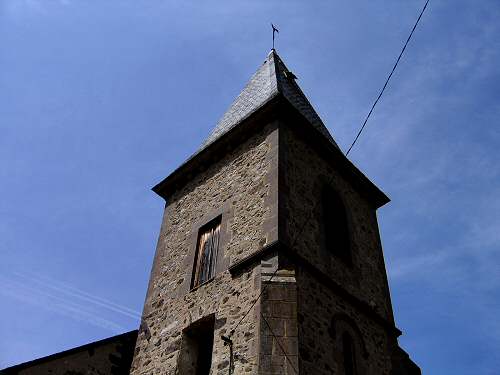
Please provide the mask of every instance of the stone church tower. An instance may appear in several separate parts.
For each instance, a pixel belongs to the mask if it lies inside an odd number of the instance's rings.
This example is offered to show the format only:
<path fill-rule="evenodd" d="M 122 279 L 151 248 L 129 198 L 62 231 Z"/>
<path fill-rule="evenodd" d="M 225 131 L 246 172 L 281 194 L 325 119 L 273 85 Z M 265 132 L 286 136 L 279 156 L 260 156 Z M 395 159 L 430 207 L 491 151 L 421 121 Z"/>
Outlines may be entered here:
<path fill-rule="evenodd" d="M 210 375 L 223 374 L 299 374 L 304 375 L 339 374 L 345 375 L 420 374 L 420 370 L 398 346 L 397 338 L 401 333 L 395 325 L 375 211 L 390 200 L 345 157 L 319 117 L 276 52 L 272 50 L 199 150 L 181 166 L 152 189 L 166 201 L 162 224 L 131 370 L 132 374 Z"/>

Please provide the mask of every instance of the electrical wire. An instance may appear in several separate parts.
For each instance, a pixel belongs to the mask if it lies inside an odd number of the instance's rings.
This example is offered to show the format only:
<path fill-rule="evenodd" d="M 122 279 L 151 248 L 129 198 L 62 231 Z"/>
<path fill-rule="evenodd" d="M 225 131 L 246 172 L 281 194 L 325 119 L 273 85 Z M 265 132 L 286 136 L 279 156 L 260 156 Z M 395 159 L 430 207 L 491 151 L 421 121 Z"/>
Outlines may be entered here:
<path fill-rule="evenodd" d="M 279 269 L 278 264 L 275 270 L 267 282 L 263 286 L 260 293 L 240 320 L 230 332 L 228 336 L 229 340 L 233 335 L 238 327 L 242 322 L 248 315 L 267 288 L 270 284 L 270 283 L 277 273 Z M 290 248 L 293 249 L 295 246 L 297 241 L 300 237 L 304 230 L 307 224 L 310 220 L 313 214 L 316 210 L 320 202 L 318 200 L 313 208 L 309 213 L 298 232 L 297 231 L 295 237 Z M 280 347 L 284 355 L 292 368 L 297 375 L 298 373 L 288 357 L 286 352 L 279 342 L 279 341 L 274 334 L 268 322 L 265 318 L 261 312 L 261 316 L 269 328 L 271 333 Z M 230 375 L 232 374 L 230 368 Z M 229 359 L 232 360 L 232 358 Z"/>
<path fill-rule="evenodd" d="M 244 315 L 229 334 L 229 337 L 232 337 L 238 327 L 241 323 L 246 317 L 255 305 L 262 295 L 267 288 L 269 284 L 265 284 L 261 290 L 261 291 L 257 297 L 253 302 L 249 308 Z M 268 283 L 272 281 L 278 270 L 277 266 L 276 269 L 273 273 L 268 281 Z"/>
<path fill-rule="evenodd" d="M 257 297 L 253 302 L 247 311 L 244 315 L 231 331 L 228 337 L 232 337 L 238 327 L 241 323 L 246 317 L 255 305 L 270 284 L 270 283 L 276 275 L 279 269 L 278 265 L 275 270 L 267 282 L 262 288 L 261 291 Z M 319 202 L 317 202 L 313 208 L 309 213 L 309 214 L 301 227 L 297 233 L 296 231 L 296 235 L 290 247 L 292 250 L 295 246 L 297 241 L 300 237 L 305 228 L 306 225 L 309 221 L 312 216 L 313 212 L 315 212 Z"/>
<path fill-rule="evenodd" d="M 371 108 L 363 123 L 363 124 L 345 155 L 347 156 L 357 141 L 365 127 L 375 107 L 382 96 L 401 58 L 409 42 L 427 7 L 430 0 L 427 0 L 422 10 L 419 15 L 417 20 L 412 29 L 393 67 L 383 87 Z"/>
<path fill-rule="evenodd" d="M 347 156 L 350 152 L 360 136 L 366 125 L 373 111 L 383 94 L 409 43 L 412 37 L 414 32 L 420 21 L 428 5 L 430 0 L 427 0 L 414 25 L 397 59 L 383 87 L 371 108 L 354 140 L 345 154 Z M 233 336 L 237 329 L 253 308 L 257 302 L 258 302 L 270 283 L 276 275 L 279 269 L 278 265 L 275 270 L 267 282 L 262 288 L 259 294 L 246 312 L 231 331 L 229 337 Z M 305 220 L 297 235 L 292 243 L 291 248 L 293 249 L 298 239 L 302 233 L 310 219 L 318 204 L 316 204 L 309 214 L 307 220 Z M 272 334 L 276 338 L 273 333 L 269 324 L 262 314 L 260 314 L 270 329 Z M 288 359 L 287 355 L 283 348 L 280 346 L 286 358 Z M 293 369 L 297 373 L 295 369 L 292 364 Z"/>
<path fill-rule="evenodd" d="M 295 374 L 298 374 L 298 372 L 294 366 L 286 352 L 276 336 L 273 331 L 267 319 L 266 319 L 262 313 L 261 312 L 261 316 L 264 321 L 269 329 L 269 330 L 271 334 L 274 338 L 275 339 L 277 344 L 283 353 L 290 366 L 294 371 Z"/>

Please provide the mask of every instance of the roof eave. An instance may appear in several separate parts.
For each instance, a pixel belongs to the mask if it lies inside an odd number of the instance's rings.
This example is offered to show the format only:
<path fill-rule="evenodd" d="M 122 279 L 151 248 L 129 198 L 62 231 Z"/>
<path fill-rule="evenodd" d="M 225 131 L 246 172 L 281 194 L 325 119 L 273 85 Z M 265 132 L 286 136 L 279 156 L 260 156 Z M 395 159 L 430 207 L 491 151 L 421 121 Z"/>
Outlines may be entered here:
<path fill-rule="evenodd" d="M 196 173 L 204 170 L 211 161 L 219 158 L 229 150 L 237 147 L 240 142 L 234 142 L 234 140 L 247 138 L 240 136 L 256 129 L 256 125 L 263 126 L 276 118 L 293 117 L 294 121 L 289 121 L 293 128 L 301 132 L 305 135 L 304 139 L 308 140 L 321 153 L 327 153 L 326 157 L 338 163 L 341 173 L 363 192 L 372 205 L 378 208 L 388 203 L 390 199 L 351 162 L 336 145 L 332 144 L 322 133 L 313 126 L 309 122 L 282 94 L 278 93 L 262 105 L 258 110 L 251 113 L 218 139 L 193 155 L 163 180 L 152 188 L 155 193 L 165 199 L 183 185 Z"/>
<path fill-rule="evenodd" d="M 306 118 L 289 102 L 285 100 L 287 107 L 283 113 L 293 117 L 293 119 L 298 121 L 289 121 L 290 125 L 301 134 L 301 138 L 309 142 L 320 154 L 324 154 L 326 159 L 332 160 L 340 167 L 339 172 L 341 173 L 363 192 L 368 199 L 375 208 L 379 208 L 391 201 L 389 197 L 382 191 L 367 177 L 348 159 L 337 145 L 330 142 L 320 131 L 310 124 Z"/>
<path fill-rule="evenodd" d="M 272 96 L 255 111 L 249 114 L 224 134 L 207 145 L 188 158 L 185 162 L 152 188 L 154 192 L 166 200 L 169 195 L 175 190 L 175 186 L 182 184 L 183 176 L 185 180 L 190 174 L 201 169 L 206 165 L 208 160 L 212 160 L 217 155 L 225 152 L 229 149 L 236 147 L 238 143 L 231 143 L 231 141 L 237 138 L 239 134 L 246 133 L 252 126 L 252 130 L 256 124 L 261 122 L 263 127 L 267 122 L 261 120 L 269 120 L 276 114 L 273 110 L 280 101 L 281 94 L 277 93 Z"/>

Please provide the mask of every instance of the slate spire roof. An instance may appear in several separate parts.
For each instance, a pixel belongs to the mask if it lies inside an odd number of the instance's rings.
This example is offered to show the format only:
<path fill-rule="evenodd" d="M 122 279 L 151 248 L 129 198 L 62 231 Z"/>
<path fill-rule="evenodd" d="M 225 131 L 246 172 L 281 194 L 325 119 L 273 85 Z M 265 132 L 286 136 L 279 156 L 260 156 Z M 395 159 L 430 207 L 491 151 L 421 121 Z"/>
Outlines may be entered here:
<path fill-rule="evenodd" d="M 287 68 L 274 49 L 268 55 L 266 59 L 225 113 L 209 136 L 202 145 L 199 151 L 205 148 L 236 126 L 243 120 L 258 110 L 276 96 L 281 95 L 285 98 L 320 132 L 334 145 L 339 148 L 324 124 L 296 82 L 296 78 Z"/>
<path fill-rule="evenodd" d="M 388 197 L 382 192 L 347 159 L 342 152 L 296 82 L 296 77 L 290 72 L 277 54 L 275 50 L 271 50 L 266 59 L 225 113 L 212 132 L 199 149 L 180 166 L 158 184 L 154 186 L 153 190 L 167 201 L 179 189 L 197 173 L 206 168 L 214 159 L 214 155 L 220 156 L 221 151 L 227 150 L 228 143 L 223 142 L 234 140 L 229 134 L 238 135 L 237 127 L 241 124 L 245 132 L 253 126 L 253 121 L 248 121 L 245 125 L 243 121 L 261 110 L 266 110 L 266 104 L 272 104 L 267 109 L 290 110 L 290 107 L 297 109 L 295 114 L 301 114 L 306 121 L 298 121 L 299 125 L 308 127 L 307 131 L 315 134 L 311 141 L 322 137 L 334 147 L 323 147 L 335 162 L 337 162 L 347 178 L 352 178 L 354 183 L 362 189 L 373 202 L 376 207 L 380 207 L 389 201 Z M 274 107 L 272 103 L 275 99 L 278 105 Z M 282 106 L 284 100 L 290 105 Z M 325 146 L 324 142 L 315 146 Z"/>

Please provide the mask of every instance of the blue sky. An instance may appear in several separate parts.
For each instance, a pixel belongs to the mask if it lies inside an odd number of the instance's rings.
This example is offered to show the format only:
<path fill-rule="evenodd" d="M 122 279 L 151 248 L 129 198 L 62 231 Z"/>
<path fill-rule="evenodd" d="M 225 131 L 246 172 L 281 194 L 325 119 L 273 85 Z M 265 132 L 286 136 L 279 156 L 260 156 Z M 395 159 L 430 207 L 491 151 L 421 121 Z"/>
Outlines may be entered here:
<path fill-rule="evenodd" d="M 264 58 L 271 47 L 270 21 L 280 27 L 277 49 L 343 150 L 347 149 L 385 79 L 425 0 L 319 1 L 229 1 L 205 2 L 152 0 L 146 1 L 4 0 L 0 4 L 0 262 L 0 368 L 137 328 L 160 224 L 164 201 L 148 190 L 194 152 Z M 500 70 L 500 4 L 495 0 L 432 1 L 387 91 L 349 158 L 393 199 L 378 213 L 397 325 L 405 332 L 400 342 L 427 374 L 497 374 L 500 363 L 500 152 Z"/>

